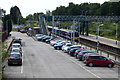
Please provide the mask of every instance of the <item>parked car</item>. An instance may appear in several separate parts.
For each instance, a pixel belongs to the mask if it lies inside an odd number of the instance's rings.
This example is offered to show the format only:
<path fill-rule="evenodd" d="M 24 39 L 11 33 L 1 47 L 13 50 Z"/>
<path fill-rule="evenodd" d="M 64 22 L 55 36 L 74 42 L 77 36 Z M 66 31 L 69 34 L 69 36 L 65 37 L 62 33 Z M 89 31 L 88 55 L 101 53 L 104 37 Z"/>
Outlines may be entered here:
<path fill-rule="evenodd" d="M 42 36 L 44 34 L 36 34 L 35 36 L 37 39 L 38 36 Z"/>
<path fill-rule="evenodd" d="M 78 47 L 79 48 L 73 48 L 69 51 L 69 55 L 72 56 L 74 56 L 75 55 L 75 51 L 79 49 L 82 49 Z"/>
<path fill-rule="evenodd" d="M 78 52 L 79 53 L 82 51 L 89 51 L 87 49 L 83 49 L 79 48 L 81 49 L 76 50 L 74 55 L 77 59 Z"/>
<path fill-rule="evenodd" d="M 14 48 L 20 48 L 22 51 L 22 48 L 20 44 L 18 43 L 14 43 L 11 45 L 11 49 Z"/>
<path fill-rule="evenodd" d="M 60 50 L 61 50 L 63 45 L 65 45 L 65 42 L 61 41 L 61 42 L 55 44 L 54 47 L 55 49 Z"/>
<path fill-rule="evenodd" d="M 12 48 L 10 52 L 10 54 L 15 53 L 20 53 L 22 56 L 22 50 L 19 48 Z"/>
<path fill-rule="evenodd" d="M 77 58 L 78 59 L 81 61 L 81 60 L 85 60 L 83 58 L 84 54 L 90 53 L 94 53 L 92 51 L 86 50 L 87 51 L 82 51 L 78 53 Z"/>
<path fill-rule="evenodd" d="M 67 49 L 68 48 L 73 45 L 70 43 L 66 43 L 66 44 L 62 46 L 62 51 L 64 51 L 64 53 Z"/>
<path fill-rule="evenodd" d="M 49 43 L 50 43 L 50 41 L 55 39 L 55 37 L 50 37 L 50 39 L 48 39 L 44 42 Z"/>
<path fill-rule="evenodd" d="M 37 36 L 36 39 L 39 41 L 43 40 L 41 39 L 43 38 L 47 35 L 39 35 L 41 36 Z"/>
<path fill-rule="evenodd" d="M 27 33 L 27 30 L 23 29 L 21 29 L 20 32 L 23 33 Z"/>
<path fill-rule="evenodd" d="M 22 58 L 21 54 L 20 54 L 14 53 L 16 54 L 10 54 L 8 58 L 8 65 L 14 64 L 17 65 L 22 65 Z"/>
<path fill-rule="evenodd" d="M 68 49 L 64 52 L 67 52 L 69 55 L 69 51 L 73 48 L 83 48 L 79 45 L 75 45 L 68 47 Z"/>
<path fill-rule="evenodd" d="M 85 53 L 82 58 L 82 62 L 83 61 L 90 55 L 100 55 L 98 53 L 92 52 L 87 52 L 89 53 Z"/>
<path fill-rule="evenodd" d="M 18 43 L 22 45 L 22 40 L 21 42 L 22 39 L 18 37 L 14 38 L 13 39 L 13 43 Z"/>
<path fill-rule="evenodd" d="M 103 56 L 99 55 L 89 55 L 85 61 L 84 62 L 86 65 L 90 67 L 95 66 L 106 66 L 111 68 L 114 67 L 115 63 L 109 59 Z"/>
<path fill-rule="evenodd" d="M 57 43 L 62 41 L 63 40 L 55 39 L 57 40 L 52 40 L 50 41 L 50 45 L 53 46 Z"/>
<path fill-rule="evenodd" d="M 45 42 L 46 40 L 52 38 L 49 36 L 45 36 L 44 39 L 43 37 L 41 41 Z"/>

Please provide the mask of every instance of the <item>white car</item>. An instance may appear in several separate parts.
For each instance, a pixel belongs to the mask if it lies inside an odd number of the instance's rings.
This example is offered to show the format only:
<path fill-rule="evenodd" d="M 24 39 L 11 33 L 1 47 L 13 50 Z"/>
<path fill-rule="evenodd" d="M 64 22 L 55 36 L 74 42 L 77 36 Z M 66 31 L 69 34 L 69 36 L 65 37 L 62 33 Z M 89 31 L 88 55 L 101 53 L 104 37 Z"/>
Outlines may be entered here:
<path fill-rule="evenodd" d="M 36 34 L 35 37 L 42 36 L 42 34 Z"/>
<path fill-rule="evenodd" d="M 66 52 L 64 51 L 66 51 L 68 47 L 72 46 L 72 44 L 71 43 L 67 43 L 63 46 L 62 47 L 62 51 Z"/>
<path fill-rule="evenodd" d="M 73 46 L 68 46 L 63 49 L 64 52 L 68 52 L 68 49 L 71 47 L 82 47 L 79 45 L 71 45 Z"/>
<path fill-rule="evenodd" d="M 54 46 L 55 44 L 62 41 L 63 40 L 51 40 L 50 43 L 50 45 Z"/>
<path fill-rule="evenodd" d="M 11 46 L 11 51 L 13 47 L 14 48 L 20 48 L 22 51 L 22 48 L 20 44 L 18 43 L 13 43 Z"/>
<path fill-rule="evenodd" d="M 19 48 L 12 48 L 10 52 L 13 53 L 20 53 L 22 56 L 22 50 Z"/>

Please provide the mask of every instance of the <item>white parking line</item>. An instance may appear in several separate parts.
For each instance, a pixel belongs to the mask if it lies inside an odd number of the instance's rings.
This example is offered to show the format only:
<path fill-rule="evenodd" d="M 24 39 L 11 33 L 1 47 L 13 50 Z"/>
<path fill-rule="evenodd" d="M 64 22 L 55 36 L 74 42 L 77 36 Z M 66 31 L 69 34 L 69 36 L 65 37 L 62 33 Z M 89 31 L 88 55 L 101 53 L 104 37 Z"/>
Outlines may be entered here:
<path fill-rule="evenodd" d="M 73 60 L 63 54 L 62 54 L 58 51 L 61 55 L 65 57 L 76 64 L 84 69 L 93 75 L 101 80 L 103 80 L 103 79 L 92 72 L 84 67 Z"/>
<path fill-rule="evenodd" d="M 21 66 L 21 75 L 23 72 L 23 66 Z"/>

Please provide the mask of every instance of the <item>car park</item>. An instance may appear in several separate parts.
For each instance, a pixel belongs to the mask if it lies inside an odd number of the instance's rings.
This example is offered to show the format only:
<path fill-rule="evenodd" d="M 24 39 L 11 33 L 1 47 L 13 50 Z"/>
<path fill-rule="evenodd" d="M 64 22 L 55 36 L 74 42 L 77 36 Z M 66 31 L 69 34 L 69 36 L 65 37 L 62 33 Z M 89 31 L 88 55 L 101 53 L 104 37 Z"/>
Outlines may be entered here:
<path fill-rule="evenodd" d="M 13 54 L 10 54 L 8 58 L 8 65 L 13 65 L 11 64 L 16 65 L 22 65 L 22 58 L 21 54 L 15 54 L 17 53 Z"/>
<path fill-rule="evenodd" d="M 90 65 L 86 63 L 88 62 L 85 62 L 87 58 L 88 59 L 89 56 L 95 55 L 99 56 L 100 55 L 96 53 L 89 50 L 84 47 L 86 46 L 76 45 L 72 45 L 72 44 L 69 40 L 69 42 L 62 40 L 58 38 L 53 37 L 44 35 L 40 35 L 36 37 L 42 37 L 41 40 L 42 41 L 47 43 L 51 43 L 49 44 L 51 45 L 55 48 L 53 49 L 60 50 L 62 49 L 62 51 L 66 52 L 72 56 L 74 56 L 80 60 L 83 60 L 86 65 L 91 66 L 91 63 Z M 106 66 L 110 67 L 111 65 L 111 67 L 115 65 L 113 63 L 112 65 L 110 64 Z M 93 64 L 93 66 L 95 65 L 97 64 Z"/>
<path fill-rule="evenodd" d="M 84 62 L 86 65 L 90 67 L 95 66 L 106 66 L 112 68 L 110 67 L 114 67 L 115 63 L 111 60 L 103 56 L 99 55 L 89 55 L 85 61 Z"/>

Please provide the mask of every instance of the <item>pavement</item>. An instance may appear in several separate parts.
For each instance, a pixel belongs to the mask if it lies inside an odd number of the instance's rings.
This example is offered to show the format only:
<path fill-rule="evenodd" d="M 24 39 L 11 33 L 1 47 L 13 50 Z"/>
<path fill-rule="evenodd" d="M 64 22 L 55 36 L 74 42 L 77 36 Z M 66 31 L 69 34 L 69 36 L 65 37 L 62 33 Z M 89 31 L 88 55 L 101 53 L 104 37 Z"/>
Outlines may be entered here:
<path fill-rule="evenodd" d="M 21 66 L 6 66 L 6 68 L 4 72 L 5 76 L 5 78 L 8 78 L 8 80 L 11 78 L 30 78 L 34 79 L 37 78 L 71 78 L 79 78 L 84 80 L 85 79 L 94 80 L 92 79 L 102 80 L 106 79 L 111 80 L 109 79 L 114 80 L 118 78 L 118 68 L 116 67 L 112 68 L 104 67 L 92 67 L 84 66 L 86 65 L 82 63 L 84 62 L 79 61 L 73 57 L 71 57 L 65 53 L 64 53 L 60 50 L 56 50 L 48 44 L 42 42 L 36 41 L 33 38 L 29 37 L 25 34 L 20 33 L 16 32 L 13 32 L 12 35 L 17 36 L 22 38 L 23 46 L 23 65 Z"/>
<path fill-rule="evenodd" d="M 109 38 L 101 37 L 99 36 L 97 40 L 95 35 L 88 34 L 90 35 L 88 36 L 86 36 L 80 35 L 80 37 L 88 39 L 96 42 L 97 41 L 99 41 L 101 43 L 115 47 L 120 48 L 120 41 L 116 40 L 110 39 Z M 117 45 L 116 42 L 116 41 L 117 41 Z"/>

